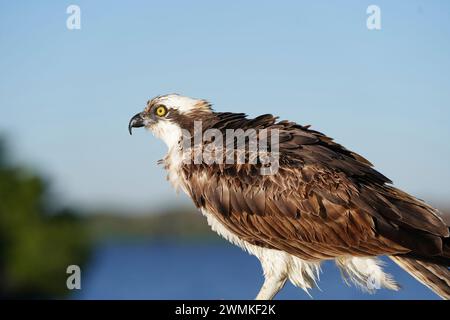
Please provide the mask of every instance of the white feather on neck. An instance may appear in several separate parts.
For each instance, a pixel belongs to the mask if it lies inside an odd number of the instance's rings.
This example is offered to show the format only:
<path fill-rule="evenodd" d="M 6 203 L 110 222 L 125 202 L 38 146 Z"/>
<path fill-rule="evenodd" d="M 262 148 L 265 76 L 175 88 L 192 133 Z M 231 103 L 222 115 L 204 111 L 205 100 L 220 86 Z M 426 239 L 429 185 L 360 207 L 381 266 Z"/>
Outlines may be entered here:
<path fill-rule="evenodd" d="M 168 148 L 168 152 L 165 157 L 164 160 L 165 167 L 168 173 L 167 179 L 174 187 L 177 191 L 181 187 L 185 192 L 186 190 L 182 178 L 179 171 L 183 160 L 181 147 L 179 143 L 182 137 L 182 132 L 181 128 L 177 125 L 165 120 L 161 120 L 150 129 L 154 135 L 164 141 Z"/>
<path fill-rule="evenodd" d="M 178 147 L 178 143 L 182 137 L 182 133 L 181 128 L 177 125 L 171 122 L 164 119 L 160 119 L 156 124 L 151 127 L 151 130 L 155 136 L 163 141 L 167 145 L 169 152 L 173 149 Z"/>

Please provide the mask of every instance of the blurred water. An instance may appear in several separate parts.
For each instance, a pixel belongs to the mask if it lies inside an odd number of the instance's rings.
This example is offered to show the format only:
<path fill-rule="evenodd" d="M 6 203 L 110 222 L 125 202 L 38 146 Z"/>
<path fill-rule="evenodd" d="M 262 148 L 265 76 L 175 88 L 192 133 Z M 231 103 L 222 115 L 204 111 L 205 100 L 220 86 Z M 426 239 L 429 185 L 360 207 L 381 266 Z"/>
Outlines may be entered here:
<path fill-rule="evenodd" d="M 112 242 L 99 245 L 95 250 L 90 264 L 85 267 L 82 274 L 82 289 L 73 296 L 74 299 L 253 299 L 263 282 L 262 270 L 257 259 L 238 248 L 227 244 L 180 244 L 148 241 L 140 243 L 122 243 Z M 322 270 L 321 279 L 319 283 L 321 290 L 315 289 L 310 292 L 314 299 L 439 299 L 436 295 L 416 281 L 387 259 L 387 269 L 403 287 L 399 293 L 381 289 L 374 295 L 365 294 L 353 287 L 349 287 L 343 282 L 337 269 L 332 263 L 324 263 Z M 306 293 L 288 283 L 276 299 L 310 299 Z"/>

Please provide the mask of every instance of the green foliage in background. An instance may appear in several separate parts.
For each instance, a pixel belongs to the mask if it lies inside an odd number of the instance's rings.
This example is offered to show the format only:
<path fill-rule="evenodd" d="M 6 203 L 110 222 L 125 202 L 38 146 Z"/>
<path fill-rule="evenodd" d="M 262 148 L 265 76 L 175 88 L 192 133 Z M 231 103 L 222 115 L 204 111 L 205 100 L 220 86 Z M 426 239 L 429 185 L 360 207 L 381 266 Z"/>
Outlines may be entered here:
<path fill-rule="evenodd" d="M 218 235 L 211 230 L 202 214 L 192 205 L 191 207 L 180 207 L 167 209 L 159 212 L 154 212 L 142 213 L 138 215 L 127 215 L 123 213 L 103 211 L 91 212 L 86 220 L 90 235 L 93 241 L 97 242 L 106 241 L 165 241 L 181 243 L 190 242 L 205 242 L 224 241 Z"/>
<path fill-rule="evenodd" d="M 47 193 L 47 184 L 43 179 L 20 168 L 16 168 L 8 164 L 5 152 L 4 143 L 0 142 L 0 298 L 58 298 L 70 293 L 66 286 L 66 267 L 73 264 L 82 266 L 87 257 L 89 244 L 84 226 L 75 213 L 69 210 L 56 211 L 51 209 L 51 203 Z"/>

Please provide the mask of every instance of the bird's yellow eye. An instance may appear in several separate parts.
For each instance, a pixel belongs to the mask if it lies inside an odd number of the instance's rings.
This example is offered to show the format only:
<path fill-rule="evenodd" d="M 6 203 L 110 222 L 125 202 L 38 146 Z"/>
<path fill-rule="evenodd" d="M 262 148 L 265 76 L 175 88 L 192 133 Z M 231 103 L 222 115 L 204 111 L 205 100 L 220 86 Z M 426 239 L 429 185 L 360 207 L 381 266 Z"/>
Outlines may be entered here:
<path fill-rule="evenodd" d="M 166 115 L 167 113 L 167 109 L 166 107 L 161 105 L 157 107 L 155 112 L 157 116 L 162 117 Z"/>

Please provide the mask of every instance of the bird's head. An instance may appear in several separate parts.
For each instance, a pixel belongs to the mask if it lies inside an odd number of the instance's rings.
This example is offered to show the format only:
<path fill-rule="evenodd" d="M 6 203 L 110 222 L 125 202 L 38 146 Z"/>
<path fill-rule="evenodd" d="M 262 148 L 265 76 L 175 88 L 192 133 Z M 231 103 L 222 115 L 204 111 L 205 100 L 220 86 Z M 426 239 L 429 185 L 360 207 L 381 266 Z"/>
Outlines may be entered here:
<path fill-rule="evenodd" d="M 177 144 L 181 138 L 183 129 L 191 131 L 195 121 L 199 121 L 212 114 L 211 106 L 206 100 L 196 99 L 175 94 L 168 94 L 170 95 L 159 96 L 148 101 L 144 111 L 133 116 L 129 123 L 129 131 L 132 135 L 132 128 L 145 127 L 152 131 L 154 135 L 163 140 L 167 145 L 170 148 Z"/>

